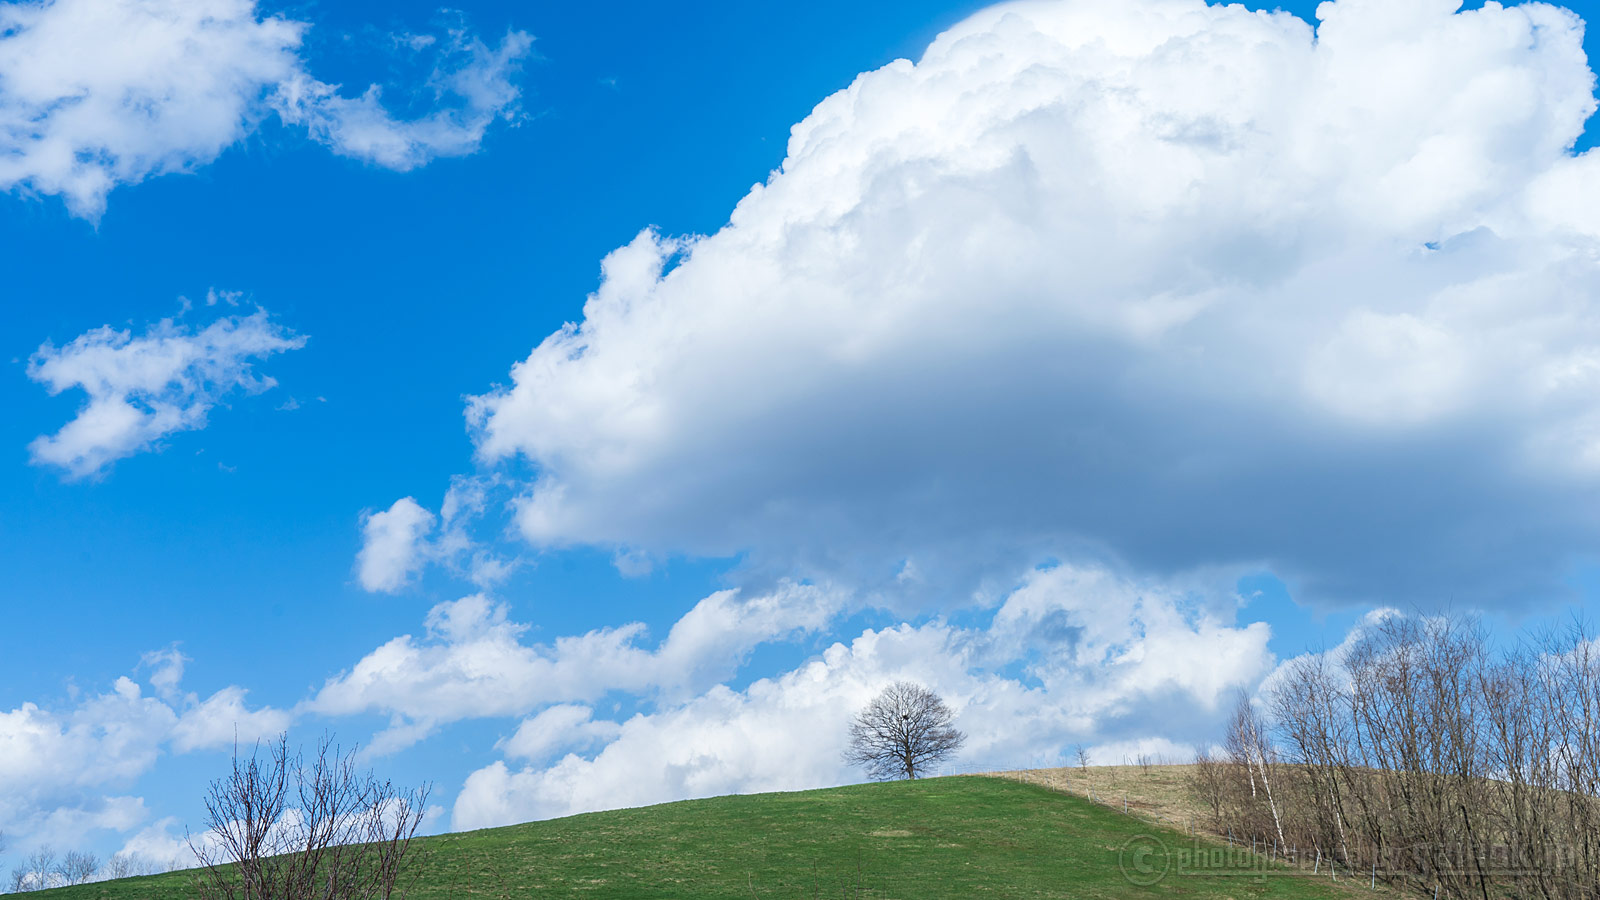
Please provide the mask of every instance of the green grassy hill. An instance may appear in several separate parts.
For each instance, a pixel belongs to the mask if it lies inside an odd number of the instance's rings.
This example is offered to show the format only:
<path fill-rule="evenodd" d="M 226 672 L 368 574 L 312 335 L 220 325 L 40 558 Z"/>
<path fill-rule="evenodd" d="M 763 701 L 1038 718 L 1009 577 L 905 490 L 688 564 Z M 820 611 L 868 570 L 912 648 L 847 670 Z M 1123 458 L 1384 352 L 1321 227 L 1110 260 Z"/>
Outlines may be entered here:
<path fill-rule="evenodd" d="M 412 896 L 421 900 L 544 897 L 778 900 L 782 898 L 902 898 L 908 900 L 992 898 L 1125 898 L 1130 897 L 1239 898 L 1314 898 L 1344 896 L 1343 887 L 1282 870 L 1242 871 L 1210 857 L 1199 865 L 1189 836 L 1035 784 L 980 777 L 957 777 L 801 792 L 727 797 L 608 812 L 428 838 L 420 843 L 420 879 Z M 193 898 L 189 874 L 172 874 L 44 892 L 50 900 Z M 1149 881 L 1163 861 L 1171 866 L 1165 877 L 1151 885 L 1133 884 L 1122 870 L 1128 866 L 1138 881 Z M 1161 847 L 1167 851 L 1140 855 L 1140 847 Z"/>

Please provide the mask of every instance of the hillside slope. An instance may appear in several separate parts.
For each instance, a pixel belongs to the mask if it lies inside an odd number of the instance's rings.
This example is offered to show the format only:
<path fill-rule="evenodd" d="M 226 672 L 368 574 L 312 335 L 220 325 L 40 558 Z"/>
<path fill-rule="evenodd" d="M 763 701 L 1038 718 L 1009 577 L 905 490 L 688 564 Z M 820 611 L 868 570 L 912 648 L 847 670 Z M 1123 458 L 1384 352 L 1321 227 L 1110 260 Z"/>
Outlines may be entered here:
<path fill-rule="evenodd" d="M 1210 831 L 1211 815 L 1190 788 L 1192 766 L 1163 764 L 1146 766 L 1126 765 L 1034 769 L 997 773 L 998 777 L 1013 778 L 1062 792 L 1096 800 L 1102 805 L 1120 809 L 1125 803 L 1132 814 L 1187 833 L 1193 830 Z"/>
<path fill-rule="evenodd" d="M 1282 871 L 1254 872 L 1183 865 L 1179 853 L 1193 845 L 1185 835 L 1041 786 L 983 777 L 957 777 L 790 793 L 721 797 L 432 837 L 423 842 L 415 898 L 656 898 L 768 900 L 834 897 L 917 900 L 996 898 L 1103 898 L 1182 896 L 1186 898 L 1315 898 L 1341 896 L 1332 885 Z M 173 874 L 44 892 L 48 900 L 162 900 L 193 897 L 189 874 Z M 1154 837 L 1170 852 L 1153 860 L 1175 862 L 1167 876 L 1149 885 L 1132 884 L 1118 864 L 1137 865 L 1123 847 L 1155 846 Z"/>

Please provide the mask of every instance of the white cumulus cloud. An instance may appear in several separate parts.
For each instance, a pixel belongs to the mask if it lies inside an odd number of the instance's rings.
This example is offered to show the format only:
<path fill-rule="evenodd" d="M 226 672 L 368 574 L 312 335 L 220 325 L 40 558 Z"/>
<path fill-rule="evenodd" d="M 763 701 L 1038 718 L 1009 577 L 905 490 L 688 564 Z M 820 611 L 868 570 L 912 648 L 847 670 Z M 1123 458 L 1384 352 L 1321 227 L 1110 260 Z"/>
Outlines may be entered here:
<path fill-rule="evenodd" d="M 530 761 L 520 769 L 499 760 L 470 775 L 454 805 L 453 828 L 468 829 L 587 811 L 738 792 L 802 789 L 860 779 L 840 760 L 850 717 L 888 682 L 907 678 L 935 689 L 950 703 L 969 739 L 956 765 L 991 767 L 1066 763 L 1072 743 L 1084 742 L 1105 755 L 1138 746 L 1171 748 L 1170 738 L 1206 733 L 1230 691 L 1255 684 L 1272 666 L 1266 625 L 1235 626 L 1220 619 L 1207 602 L 1173 586 L 1138 582 L 1101 569 L 1063 566 L 1031 572 L 981 627 L 958 627 L 942 621 L 867 630 L 848 643 L 837 642 L 807 664 L 736 690 L 724 685 L 610 725 L 616 735 L 596 753 L 573 752 L 553 762 L 542 759 L 552 749 L 602 740 L 586 708 L 554 706 L 527 720 L 505 747 L 506 756 Z"/>
<path fill-rule="evenodd" d="M 513 735 L 500 744 L 500 748 L 508 758 L 539 762 L 559 750 L 576 747 L 584 748 L 597 742 L 606 743 L 620 735 L 621 727 L 618 723 L 593 719 L 593 709 L 579 704 L 560 704 L 548 707 L 532 717 L 524 720 Z"/>
<path fill-rule="evenodd" d="M 752 567 L 887 585 L 909 560 L 926 584 L 960 597 L 992 571 L 1089 549 L 1162 574 L 1210 566 L 1267 566 L 1313 596 L 1347 598 L 1425 591 L 1478 600 L 1550 590 L 1600 532 L 1600 254 L 1600 219 L 1579 199 L 1600 194 L 1600 156 L 1571 152 L 1596 104 L 1578 16 L 1543 2 L 1460 11 L 1456 0 L 1336 0 L 1319 6 L 1320 22 L 1191 0 L 1036 0 L 995 5 L 941 35 L 921 56 L 863 74 L 794 126 L 783 166 L 745 196 L 715 235 L 676 237 L 648 230 L 608 256 L 580 320 L 547 337 L 469 410 L 481 461 L 525 458 L 536 470 L 514 512 L 523 536 L 542 548 L 584 543 L 619 549 L 625 559 L 661 554 L 747 555 Z"/>
<path fill-rule="evenodd" d="M 48 709 L 30 701 L 0 714 L 0 831 L 21 840 L 17 850 L 45 844 L 77 846 L 89 832 L 100 830 L 128 832 L 145 824 L 150 814 L 142 798 L 121 793 L 154 767 L 165 751 L 180 753 L 231 746 L 235 738 L 246 743 L 288 727 L 290 715 L 270 707 L 251 708 L 244 702 L 245 690 L 231 685 L 202 700 L 197 694 L 178 691 L 184 657 L 170 650 L 145 655 L 144 666 L 155 667 L 149 681 L 158 696 L 150 696 L 131 677 L 118 677 L 108 691 L 85 698 L 69 709 Z"/>
<path fill-rule="evenodd" d="M 98 218 L 113 187 L 204 165 L 254 130 L 272 111 L 340 153 L 394 169 L 410 169 L 435 157 L 475 152 L 490 122 L 513 114 L 519 91 L 511 81 L 532 40 L 513 30 L 494 49 L 463 31 L 438 46 L 439 64 L 429 84 L 440 108 L 415 120 L 395 119 L 380 103 L 376 85 L 353 96 L 310 75 L 300 49 L 309 24 L 262 12 L 254 0 L 20 0 L 0 4 L 0 187 L 62 197 L 75 215 Z"/>
<path fill-rule="evenodd" d="M 497 554 L 474 537 L 473 529 L 486 510 L 491 492 L 499 487 L 501 478 L 487 477 L 456 477 L 445 495 L 437 517 L 410 496 L 395 501 L 388 510 L 366 514 L 362 520 L 363 544 L 356 561 L 358 579 L 364 590 L 393 593 L 408 584 L 428 563 L 441 563 L 480 588 L 490 588 L 506 579 L 521 563 Z"/>
<path fill-rule="evenodd" d="M 410 496 L 394 502 L 389 509 L 368 514 L 362 523 L 363 545 L 357 557 L 358 578 L 363 588 L 369 591 L 393 592 L 404 586 L 426 561 L 425 537 L 434 526 L 434 517 Z"/>
<path fill-rule="evenodd" d="M 700 601 L 676 623 L 654 648 L 641 646 L 647 630 L 641 622 L 558 638 L 548 645 L 523 642 L 527 626 L 509 620 L 507 607 L 480 593 L 439 605 L 429 612 L 424 639 L 406 635 L 391 640 L 327 682 L 303 708 L 317 714 L 339 716 L 371 712 L 390 713 L 395 722 L 372 746 L 387 752 L 425 737 L 436 726 L 465 719 L 523 715 L 544 705 L 595 700 L 612 691 L 671 696 L 691 695 L 734 674 L 757 645 L 821 630 L 841 608 L 844 598 L 832 591 L 811 585 L 785 584 L 771 592 L 747 598 L 734 591 L 719 592 Z"/>
<path fill-rule="evenodd" d="M 28 445 L 33 463 L 61 468 L 71 479 L 99 474 L 116 461 L 153 447 L 160 439 L 177 432 L 204 428 L 210 409 L 232 392 L 259 393 L 277 384 L 272 378 L 255 374 L 253 360 L 302 347 L 307 339 L 271 321 L 264 310 L 249 315 L 222 318 L 201 329 L 166 318 L 136 337 L 129 329 L 117 330 L 108 325 L 88 331 L 60 348 L 47 341 L 29 360 L 27 374 L 54 395 L 77 388 L 88 396 L 76 416 L 55 434 L 37 438 Z"/>
<path fill-rule="evenodd" d="M 172 747 L 178 754 L 203 749 L 217 749 L 251 744 L 258 740 L 271 737 L 287 730 L 293 718 L 289 712 L 268 707 L 252 709 L 245 702 L 247 691 L 239 686 L 229 686 L 218 691 L 204 701 L 191 694 L 186 708 L 173 728 L 170 737 Z"/>

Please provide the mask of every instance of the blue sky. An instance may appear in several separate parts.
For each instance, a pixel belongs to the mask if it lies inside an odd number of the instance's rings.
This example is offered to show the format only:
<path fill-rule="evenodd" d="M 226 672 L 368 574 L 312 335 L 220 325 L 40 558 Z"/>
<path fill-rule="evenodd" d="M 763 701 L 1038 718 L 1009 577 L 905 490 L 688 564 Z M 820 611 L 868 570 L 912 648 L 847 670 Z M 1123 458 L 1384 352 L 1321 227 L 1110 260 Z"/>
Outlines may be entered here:
<path fill-rule="evenodd" d="M 1003 728 L 1032 703 L 1060 709 L 1031 736 L 979 741 L 973 762 L 1048 759 L 1080 740 L 1116 754 L 1207 739 L 1206 706 L 1322 640 L 1334 644 L 1376 607 L 1471 606 L 1507 628 L 1594 602 L 1595 474 L 1583 380 L 1595 353 L 1593 221 L 1559 200 L 1600 184 L 1587 159 L 1587 59 L 1548 15 L 1453 16 L 1436 1 L 1338 2 L 1347 71 L 1315 59 L 1294 25 L 1177 2 L 1032 4 L 1006 19 L 975 3 L 596 5 L 305 4 L 212 3 L 251 29 L 277 18 L 302 23 L 298 45 L 267 53 L 209 147 L 194 116 L 93 130 L 77 152 L 127 165 L 107 192 L 72 193 L 42 169 L 0 168 L 0 247 L 6 248 L 0 473 L 0 587 L 11 637 L 0 666 L 0 774 L 39 785 L 0 811 L 0 825 L 22 848 L 41 841 L 158 855 L 198 819 L 200 791 L 226 754 L 172 723 L 228 689 L 244 689 L 244 723 L 389 745 L 372 764 L 435 785 L 441 829 L 707 793 L 791 787 L 850 778 L 824 746 L 783 776 L 746 764 L 763 736 L 812 727 L 891 674 L 930 680 L 957 700 L 972 728 Z M 47 391 L 37 364 L 105 325 L 141 340 L 163 318 L 184 339 L 262 308 L 288 348 L 225 358 L 204 382 L 205 418 L 83 473 L 29 451 L 79 414 L 82 390 Z M 183 3 L 57 0 L 0 6 L 28 27 L 0 36 L 0 144 L 22 159 L 62 110 L 26 94 L 38 60 L 5 47 L 31 35 L 49 43 L 52 16 L 136 17 Z M 680 734 L 717 766 L 674 765 L 642 789 L 609 772 L 652 736 Z M 822 101 L 976 14 L 918 78 L 894 66 L 812 115 Z M 541 670 L 556 641 L 637 623 L 648 629 L 575 654 L 579 674 Z M 368 569 L 357 560 L 398 509 L 432 524 Z M 126 676 L 170 713 L 116 712 L 121 743 L 95 703 Z M 824 669 L 828 689 L 791 721 L 761 704 Z M 485 497 L 446 546 L 445 498 L 454 478 Z M 1137 115 L 1092 92 L 1099 76 L 1155 98 Z M 337 89 L 297 107 L 273 93 L 297 78 Z M 215 384 L 221 371 L 276 381 L 260 393 Z M 465 71 L 493 103 L 438 89 Z M 474 556 L 514 563 L 504 578 L 471 577 Z M 404 147 L 403 164 L 359 141 L 376 132 Z M 136 159 L 151 143 L 171 147 L 167 174 Z M 1280 63 L 1293 90 L 1254 92 Z M 385 647 L 417 650 L 391 671 L 374 654 Z M 380 83 L 381 121 L 353 100 Z M 586 330 L 533 351 L 570 321 Z M 47 767 L 26 754 L 69 747 Z"/>

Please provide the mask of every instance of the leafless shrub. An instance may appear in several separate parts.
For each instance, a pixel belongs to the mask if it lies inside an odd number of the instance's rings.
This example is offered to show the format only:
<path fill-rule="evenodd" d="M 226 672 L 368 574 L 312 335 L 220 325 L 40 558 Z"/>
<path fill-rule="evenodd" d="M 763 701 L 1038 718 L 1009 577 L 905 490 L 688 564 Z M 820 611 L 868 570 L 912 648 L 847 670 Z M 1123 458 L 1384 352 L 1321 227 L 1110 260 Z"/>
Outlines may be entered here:
<path fill-rule="evenodd" d="M 1210 814 L 1213 827 L 1219 830 L 1223 828 L 1224 799 L 1227 787 L 1227 780 L 1223 764 L 1212 753 L 1209 747 L 1202 745 L 1195 748 L 1195 761 L 1189 772 L 1190 788 L 1201 801 Z"/>
<path fill-rule="evenodd" d="M 354 752 L 344 753 L 327 738 L 321 740 L 310 760 L 289 748 L 286 736 L 280 736 L 263 757 L 259 747 L 246 758 L 235 751 L 231 773 L 211 784 L 206 800 L 208 832 L 188 840 L 200 862 L 199 889 L 207 900 L 383 900 L 406 896 L 413 879 L 405 874 L 403 865 L 425 811 L 428 787 L 407 791 L 356 768 Z"/>
<path fill-rule="evenodd" d="M 67 885 L 74 885 L 86 883 L 96 875 L 100 868 L 98 859 L 94 853 L 73 850 L 66 853 L 54 870 L 61 883 Z"/>
<path fill-rule="evenodd" d="M 1088 752 L 1084 745 L 1080 743 L 1075 745 L 1075 755 L 1080 769 L 1086 770 L 1090 762 L 1090 757 Z"/>
<path fill-rule="evenodd" d="M 170 868 L 140 855 L 131 853 L 118 853 L 107 860 L 99 874 L 105 879 L 110 880 L 151 875 L 170 870 Z"/>
<path fill-rule="evenodd" d="M 847 763 L 863 766 L 874 780 L 914 779 L 925 774 L 928 767 L 952 756 L 965 740 L 965 735 L 953 727 L 953 714 L 939 696 L 919 685 L 902 681 L 889 685 L 859 713 L 850 728 L 850 744 L 844 755 Z"/>

